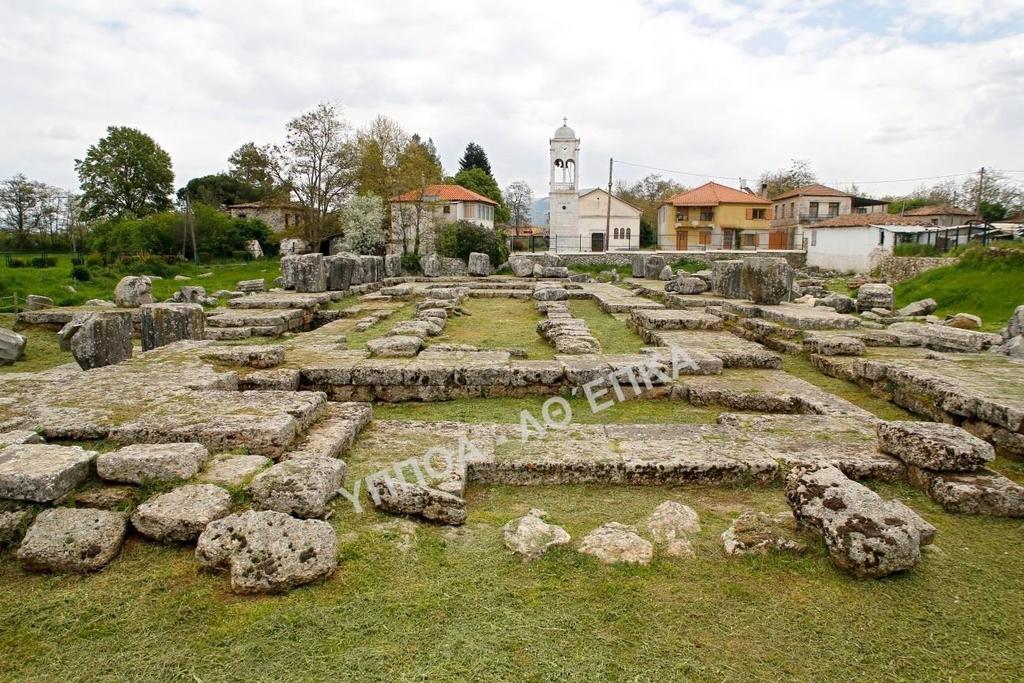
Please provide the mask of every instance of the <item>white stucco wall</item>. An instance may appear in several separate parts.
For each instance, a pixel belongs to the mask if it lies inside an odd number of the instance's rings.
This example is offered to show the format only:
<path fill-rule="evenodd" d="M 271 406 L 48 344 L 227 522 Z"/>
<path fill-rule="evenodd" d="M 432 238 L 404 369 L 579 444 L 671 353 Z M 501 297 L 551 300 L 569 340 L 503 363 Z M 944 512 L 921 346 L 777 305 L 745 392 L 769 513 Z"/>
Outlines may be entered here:
<path fill-rule="evenodd" d="M 867 227 L 833 228 L 805 228 L 804 234 L 807 240 L 807 265 L 844 272 L 867 273 L 877 266 L 884 255 L 891 255 L 894 241 L 891 233 L 885 232 L 884 244 L 879 244 L 881 228 L 867 226 Z"/>

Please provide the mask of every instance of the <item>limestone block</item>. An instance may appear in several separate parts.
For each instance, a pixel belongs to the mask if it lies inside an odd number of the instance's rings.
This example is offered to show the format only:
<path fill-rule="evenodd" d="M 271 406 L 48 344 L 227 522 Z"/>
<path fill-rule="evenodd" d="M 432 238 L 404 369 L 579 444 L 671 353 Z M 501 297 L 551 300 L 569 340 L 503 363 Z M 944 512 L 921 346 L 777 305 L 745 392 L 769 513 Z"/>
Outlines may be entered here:
<path fill-rule="evenodd" d="M 146 304 L 141 307 L 141 327 L 142 349 L 146 351 L 181 340 L 203 340 L 205 335 L 205 314 L 201 305 L 193 304 L 158 303 L 160 304 Z"/>

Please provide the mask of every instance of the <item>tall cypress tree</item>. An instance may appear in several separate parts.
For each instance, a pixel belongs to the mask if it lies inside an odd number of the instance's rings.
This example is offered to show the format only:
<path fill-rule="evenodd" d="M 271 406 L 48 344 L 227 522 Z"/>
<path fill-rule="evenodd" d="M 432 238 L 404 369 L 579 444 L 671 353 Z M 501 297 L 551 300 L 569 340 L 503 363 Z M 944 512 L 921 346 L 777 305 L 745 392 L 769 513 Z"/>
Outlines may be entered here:
<path fill-rule="evenodd" d="M 460 166 L 460 170 L 465 171 L 475 168 L 480 168 L 488 175 L 494 177 L 486 153 L 482 147 L 474 142 L 469 142 L 463 156 L 459 162 Z"/>

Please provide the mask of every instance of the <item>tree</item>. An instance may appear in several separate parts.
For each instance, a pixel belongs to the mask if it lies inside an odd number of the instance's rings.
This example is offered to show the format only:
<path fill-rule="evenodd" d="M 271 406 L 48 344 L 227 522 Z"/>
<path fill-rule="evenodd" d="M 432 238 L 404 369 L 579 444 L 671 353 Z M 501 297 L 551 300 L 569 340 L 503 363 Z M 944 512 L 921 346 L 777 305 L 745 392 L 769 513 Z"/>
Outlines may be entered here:
<path fill-rule="evenodd" d="M 614 193 L 617 197 L 641 210 L 640 228 L 640 246 L 649 246 L 657 243 L 656 230 L 653 226 L 657 226 L 657 211 L 666 199 L 687 189 L 682 185 L 673 180 L 662 177 L 656 174 L 651 174 L 638 181 L 631 183 L 619 181 L 614 188 Z"/>
<path fill-rule="evenodd" d="M 514 235 L 519 236 L 519 230 L 522 226 L 530 224 L 533 200 L 533 195 L 530 186 L 524 181 L 514 181 L 506 188 L 504 196 L 507 204 L 510 216 L 510 222 L 515 231 Z"/>
<path fill-rule="evenodd" d="M 264 199 L 264 193 L 260 188 L 239 177 L 228 173 L 219 173 L 191 179 L 185 187 L 178 189 L 177 196 L 181 202 L 188 196 L 193 202 L 200 202 L 215 207 L 223 207 L 241 203 L 260 201 Z"/>
<path fill-rule="evenodd" d="M 140 217 L 169 209 L 173 205 L 168 197 L 172 194 L 174 176 L 169 155 L 149 136 L 134 128 L 112 126 L 107 128 L 107 135 L 89 148 L 84 159 L 74 161 L 82 189 L 83 214 L 86 219 Z"/>
<path fill-rule="evenodd" d="M 47 224 L 53 212 L 55 190 L 42 182 L 30 180 L 20 173 L 10 179 L 0 182 L 0 226 L 14 234 L 14 243 L 17 248 L 24 249 L 29 245 L 32 233 L 42 230 Z"/>
<path fill-rule="evenodd" d="M 407 188 L 403 188 L 399 178 L 399 165 L 402 154 L 410 140 L 409 136 L 394 119 L 379 114 L 369 125 L 357 132 L 356 139 L 359 157 L 358 180 L 358 193 L 390 198 Z"/>
<path fill-rule="evenodd" d="M 510 218 L 509 209 L 505 206 L 501 191 L 493 177 L 480 168 L 475 167 L 467 170 L 460 170 L 452 180 L 456 184 L 491 199 L 496 202 L 495 223 L 507 223 Z"/>
<path fill-rule="evenodd" d="M 386 235 L 383 227 L 384 217 L 384 207 L 380 197 L 370 195 L 354 197 L 339 210 L 339 224 L 343 231 L 342 245 L 345 250 L 359 254 L 380 254 L 384 251 Z"/>
<path fill-rule="evenodd" d="M 486 174 L 493 177 L 493 174 L 486 153 L 482 147 L 474 142 L 469 142 L 462 157 L 459 162 L 460 167 L 460 171 L 467 171 L 471 169 L 476 168 L 483 170 Z"/>
<path fill-rule="evenodd" d="M 288 201 L 290 197 L 290 190 L 285 186 L 276 185 L 271 166 L 271 160 L 267 150 L 259 147 L 253 142 L 247 142 L 235 150 L 228 158 L 230 168 L 228 175 L 245 185 L 256 188 L 259 194 L 258 201 Z"/>
<path fill-rule="evenodd" d="M 487 253 L 492 265 L 496 266 L 504 262 L 507 258 L 507 251 L 504 239 L 500 234 L 469 221 L 460 220 L 446 223 L 439 228 L 436 243 L 437 253 L 443 256 L 467 260 L 470 254 L 474 252 Z"/>
<path fill-rule="evenodd" d="M 276 184 L 290 188 L 300 204 L 307 209 L 310 218 L 303 223 L 307 240 L 317 244 L 329 221 L 329 217 L 352 193 L 358 182 L 358 151 L 338 105 L 322 102 L 316 108 L 297 117 L 286 125 L 286 143 L 261 150 L 270 160 L 270 172 Z"/>
<path fill-rule="evenodd" d="M 818 182 L 817 178 L 810 166 L 810 161 L 793 159 L 789 168 L 763 172 L 758 184 L 767 188 L 767 197 L 772 198 L 796 188 L 816 183 Z"/>

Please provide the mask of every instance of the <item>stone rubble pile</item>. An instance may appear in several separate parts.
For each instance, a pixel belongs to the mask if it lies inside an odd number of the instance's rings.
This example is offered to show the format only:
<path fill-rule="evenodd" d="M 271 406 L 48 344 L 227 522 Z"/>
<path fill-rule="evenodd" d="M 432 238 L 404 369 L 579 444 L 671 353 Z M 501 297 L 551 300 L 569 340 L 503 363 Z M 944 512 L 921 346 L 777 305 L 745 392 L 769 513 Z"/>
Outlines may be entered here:
<path fill-rule="evenodd" d="M 559 354 L 575 355 L 601 353 L 600 343 L 592 334 L 585 320 L 573 317 L 566 302 L 557 300 L 543 300 L 537 302 L 537 308 L 546 315 L 546 319 L 541 321 L 537 325 L 537 332 L 553 345 Z"/>

